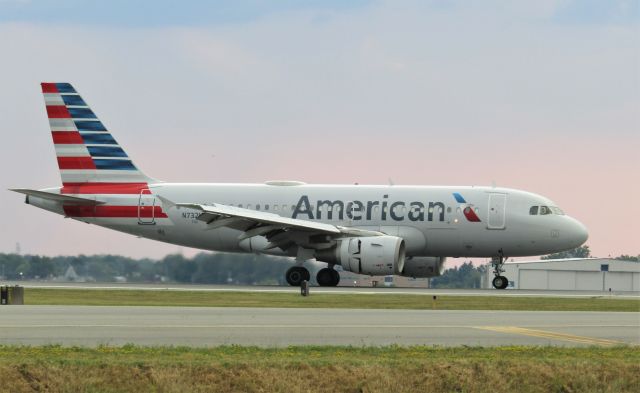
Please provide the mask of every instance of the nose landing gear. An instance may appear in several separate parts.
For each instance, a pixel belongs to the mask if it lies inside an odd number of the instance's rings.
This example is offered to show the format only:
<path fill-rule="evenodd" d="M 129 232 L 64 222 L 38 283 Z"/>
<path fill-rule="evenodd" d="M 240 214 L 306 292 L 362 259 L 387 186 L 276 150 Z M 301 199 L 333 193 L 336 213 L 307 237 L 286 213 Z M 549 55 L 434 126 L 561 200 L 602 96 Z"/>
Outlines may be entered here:
<path fill-rule="evenodd" d="M 497 275 L 499 276 L 495 276 L 492 282 L 492 285 L 497 289 L 506 289 L 508 285 L 508 280 L 505 276 Z"/>
<path fill-rule="evenodd" d="M 504 276 L 500 275 L 505 271 L 503 267 L 505 259 L 502 248 L 498 251 L 499 257 L 492 259 L 491 264 L 493 267 L 493 272 L 495 276 L 491 284 L 497 289 L 506 289 L 509 283 L 508 279 Z"/>

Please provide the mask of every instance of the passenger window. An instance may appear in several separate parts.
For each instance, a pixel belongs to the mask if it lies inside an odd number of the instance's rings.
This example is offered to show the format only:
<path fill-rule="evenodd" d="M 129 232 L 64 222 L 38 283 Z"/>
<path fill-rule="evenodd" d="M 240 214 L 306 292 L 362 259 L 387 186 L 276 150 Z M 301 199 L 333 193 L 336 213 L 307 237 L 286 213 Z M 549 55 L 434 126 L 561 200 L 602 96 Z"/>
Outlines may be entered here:
<path fill-rule="evenodd" d="M 251 209 L 252 207 L 252 205 L 251 204 L 247 204 L 247 209 Z"/>
<path fill-rule="evenodd" d="M 282 207 L 282 211 L 286 211 L 287 207 L 288 206 L 283 204 Z"/>
<path fill-rule="evenodd" d="M 242 204 L 238 204 L 238 207 L 241 208 L 244 206 Z"/>
<path fill-rule="evenodd" d="M 537 215 L 538 213 L 538 206 L 532 206 L 530 209 L 530 215 Z"/>
<path fill-rule="evenodd" d="M 278 205 L 274 205 L 273 208 L 274 211 L 278 211 Z"/>
<path fill-rule="evenodd" d="M 265 210 L 269 210 L 269 205 L 267 204 L 265 204 L 264 207 Z"/>

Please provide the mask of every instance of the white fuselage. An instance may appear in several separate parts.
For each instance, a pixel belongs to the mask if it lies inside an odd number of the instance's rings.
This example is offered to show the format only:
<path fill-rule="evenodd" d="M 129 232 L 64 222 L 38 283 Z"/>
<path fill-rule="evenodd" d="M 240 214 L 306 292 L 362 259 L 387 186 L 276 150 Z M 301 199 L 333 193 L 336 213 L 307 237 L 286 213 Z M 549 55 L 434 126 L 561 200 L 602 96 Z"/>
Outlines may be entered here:
<path fill-rule="evenodd" d="M 586 228 L 578 221 L 560 212 L 549 199 L 532 193 L 512 189 L 483 187 L 329 185 L 311 185 L 289 182 L 269 184 L 215 184 L 157 183 L 148 185 L 148 190 L 141 193 L 85 194 L 73 194 L 79 197 L 96 199 L 107 202 L 102 206 L 76 211 L 65 211 L 60 204 L 34 197 L 29 198 L 29 203 L 86 222 L 143 237 L 174 244 L 208 250 L 231 252 L 263 252 L 280 255 L 295 255 L 295 250 L 272 249 L 264 251 L 266 240 L 260 236 L 239 240 L 242 231 L 226 227 L 211 229 L 203 222 L 197 219 L 199 212 L 188 208 L 166 205 L 159 197 L 177 203 L 219 204 L 277 214 L 284 217 L 327 223 L 342 227 L 352 227 L 380 232 L 405 239 L 407 256 L 492 257 L 501 256 L 526 256 L 546 254 L 580 246 L 587 238 Z M 554 209 L 553 214 L 532 214 L 533 206 L 545 207 Z M 60 188 L 44 190 L 59 193 Z"/>

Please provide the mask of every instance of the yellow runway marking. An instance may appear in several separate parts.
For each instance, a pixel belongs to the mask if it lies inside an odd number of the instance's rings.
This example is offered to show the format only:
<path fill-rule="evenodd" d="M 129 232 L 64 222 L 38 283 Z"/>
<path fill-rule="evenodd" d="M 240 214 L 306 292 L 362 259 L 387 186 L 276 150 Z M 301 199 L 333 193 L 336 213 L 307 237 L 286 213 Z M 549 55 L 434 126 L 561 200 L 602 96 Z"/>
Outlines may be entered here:
<path fill-rule="evenodd" d="M 524 328 L 512 326 L 480 326 L 476 329 L 488 330 L 503 333 L 525 335 L 535 337 L 552 339 L 594 345 L 607 346 L 626 345 L 626 343 L 618 341 L 612 340 L 589 337 L 566 334 L 534 329 Z"/>

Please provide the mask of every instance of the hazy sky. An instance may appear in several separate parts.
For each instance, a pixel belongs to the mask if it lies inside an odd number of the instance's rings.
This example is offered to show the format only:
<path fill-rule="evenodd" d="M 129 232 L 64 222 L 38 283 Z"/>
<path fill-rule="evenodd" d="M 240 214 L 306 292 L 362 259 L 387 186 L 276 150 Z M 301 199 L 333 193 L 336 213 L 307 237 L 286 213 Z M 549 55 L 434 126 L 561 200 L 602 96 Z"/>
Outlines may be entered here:
<path fill-rule="evenodd" d="M 271 179 L 294 179 L 317 183 L 386 183 L 390 177 L 395 184 L 496 185 L 523 189 L 545 195 L 589 227 L 591 249 L 596 256 L 640 253 L 640 77 L 640 1 L 537 0 L 533 1 L 203 1 L 111 1 L 107 2 L 0 0 L 0 115 L 3 140 L 0 158 L 0 252 L 12 252 L 19 241 L 23 252 L 42 254 L 115 253 L 139 257 L 159 257 L 182 249 L 80 223 L 22 204 L 23 197 L 5 190 L 10 187 L 39 188 L 61 184 L 39 85 L 40 81 L 71 81 L 144 172 L 167 181 L 260 182 Z"/>

